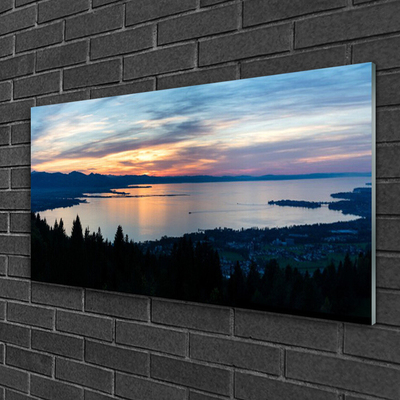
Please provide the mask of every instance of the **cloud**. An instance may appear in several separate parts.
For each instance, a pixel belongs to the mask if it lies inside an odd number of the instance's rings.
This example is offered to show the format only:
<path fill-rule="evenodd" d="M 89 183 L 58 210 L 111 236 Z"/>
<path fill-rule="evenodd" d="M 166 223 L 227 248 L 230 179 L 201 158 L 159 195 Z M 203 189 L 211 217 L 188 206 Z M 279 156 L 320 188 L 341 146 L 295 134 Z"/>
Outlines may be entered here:
<path fill-rule="evenodd" d="M 253 172 L 260 174 L 274 173 L 279 170 L 292 173 L 304 168 L 319 170 L 323 168 L 356 170 L 370 168 L 370 159 L 365 155 L 371 148 L 371 90 L 370 67 L 366 64 L 243 80 L 196 86 L 43 107 L 32 108 L 32 168 L 56 168 L 68 172 L 80 164 L 80 170 L 112 171 L 116 173 L 142 172 L 162 175 L 189 171 L 209 174 Z M 353 159 L 355 164 L 346 161 Z"/>

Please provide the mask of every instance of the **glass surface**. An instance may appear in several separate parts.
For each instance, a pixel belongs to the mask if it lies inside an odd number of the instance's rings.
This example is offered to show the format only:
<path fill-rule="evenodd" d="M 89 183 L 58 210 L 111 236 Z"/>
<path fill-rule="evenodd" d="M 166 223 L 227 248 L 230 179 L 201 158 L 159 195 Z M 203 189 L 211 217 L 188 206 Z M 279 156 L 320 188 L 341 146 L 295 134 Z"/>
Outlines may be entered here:
<path fill-rule="evenodd" d="M 32 279 L 43 281 L 191 301 L 371 323 L 375 322 L 375 66 L 369 63 L 224 82 L 32 108 L 31 133 L 32 153 Z"/>

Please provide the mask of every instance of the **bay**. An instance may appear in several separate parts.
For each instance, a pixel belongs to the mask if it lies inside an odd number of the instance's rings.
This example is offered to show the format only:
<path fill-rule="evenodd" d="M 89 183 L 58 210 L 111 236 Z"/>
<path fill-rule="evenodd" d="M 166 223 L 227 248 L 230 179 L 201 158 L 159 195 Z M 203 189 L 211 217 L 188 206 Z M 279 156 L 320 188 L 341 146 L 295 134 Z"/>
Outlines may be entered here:
<path fill-rule="evenodd" d="M 249 228 L 282 227 L 296 225 L 350 221 L 360 217 L 352 215 L 345 215 L 338 211 L 329 210 L 327 206 L 315 209 L 269 205 L 267 201 L 286 199 L 312 201 L 335 201 L 330 195 L 334 193 L 351 191 L 357 187 L 364 187 L 371 180 L 364 177 L 292 180 L 202 183 L 156 184 L 146 188 L 126 188 L 117 190 L 136 197 L 87 198 L 88 202 L 67 208 L 61 208 L 40 212 L 41 217 L 46 219 L 48 224 L 54 225 L 55 220 L 63 219 L 67 235 L 71 233 L 72 222 L 78 214 L 84 229 L 88 227 L 91 232 L 96 231 L 100 227 L 104 237 L 113 241 L 118 225 L 122 226 L 124 233 L 131 239 L 138 242 L 159 239 L 163 236 L 176 237 L 199 230 L 219 228 L 231 228 L 236 230 Z M 100 194 L 106 196 L 111 194 Z"/>

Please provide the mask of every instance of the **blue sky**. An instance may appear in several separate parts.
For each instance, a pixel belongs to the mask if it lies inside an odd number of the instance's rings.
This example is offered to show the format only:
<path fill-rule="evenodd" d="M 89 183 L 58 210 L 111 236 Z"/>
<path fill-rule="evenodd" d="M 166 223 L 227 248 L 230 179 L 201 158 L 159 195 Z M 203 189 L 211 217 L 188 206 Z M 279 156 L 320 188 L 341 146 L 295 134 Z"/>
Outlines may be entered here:
<path fill-rule="evenodd" d="M 297 174 L 323 172 L 371 172 L 371 123 L 372 119 L 371 92 L 372 63 L 347 66 L 158 91 L 32 108 L 32 170 L 63 173 L 79 171 L 84 173 L 170 175 L 232 175 Z"/>

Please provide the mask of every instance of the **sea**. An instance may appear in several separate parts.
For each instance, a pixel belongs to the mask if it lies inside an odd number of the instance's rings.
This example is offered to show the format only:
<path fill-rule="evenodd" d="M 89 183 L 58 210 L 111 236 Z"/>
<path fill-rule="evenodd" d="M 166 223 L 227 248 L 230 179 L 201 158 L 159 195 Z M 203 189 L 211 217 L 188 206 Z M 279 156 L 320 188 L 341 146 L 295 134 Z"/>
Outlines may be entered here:
<path fill-rule="evenodd" d="M 104 197 L 88 198 L 87 202 L 67 208 L 60 208 L 40 212 L 41 218 L 45 217 L 49 225 L 62 218 L 67 235 L 71 235 L 72 221 L 79 215 L 83 228 L 89 228 L 90 232 L 96 232 L 100 226 L 103 237 L 113 242 L 118 225 L 122 226 L 124 234 L 136 242 L 144 242 L 150 240 L 157 240 L 164 236 L 179 237 L 186 233 L 218 228 L 229 228 L 237 230 L 251 228 L 268 228 L 320 223 L 328 223 L 353 220 L 360 217 L 352 215 L 345 215 L 338 211 L 329 210 L 326 206 L 315 209 L 269 205 L 269 200 L 338 201 L 329 195 L 339 192 L 348 192 L 358 187 L 364 187 L 372 181 L 367 177 L 342 177 L 337 178 L 290 180 L 201 183 L 154 184 L 149 187 L 137 187 L 116 189 L 117 192 L 123 192 L 135 197 L 118 196 L 107 193 L 98 193 Z"/>

